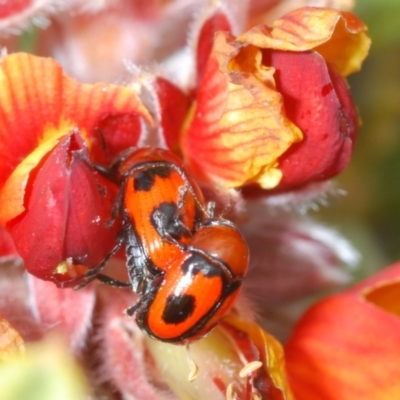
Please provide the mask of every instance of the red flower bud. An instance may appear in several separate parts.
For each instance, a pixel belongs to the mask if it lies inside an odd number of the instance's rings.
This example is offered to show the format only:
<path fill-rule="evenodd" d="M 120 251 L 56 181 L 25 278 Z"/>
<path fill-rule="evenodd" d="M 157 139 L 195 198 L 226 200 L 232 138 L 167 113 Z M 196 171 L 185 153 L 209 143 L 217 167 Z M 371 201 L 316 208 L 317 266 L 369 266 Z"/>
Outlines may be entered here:
<path fill-rule="evenodd" d="M 78 131 L 75 130 L 65 137 L 48 153 L 31 173 L 26 188 L 24 202 L 25 211 L 7 224 L 15 243 L 17 250 L 25 262 L 26 270 L 41 279 L 50 280 L 61 286 L 63 281 L 78 277 L 84 273 L 86 269 L 98 265 L 115 244 L 114 240 L 119 224 L 106 227 L 116 195 L 116 189 L 93 169 L 88 160 L 88 151 Z"/>

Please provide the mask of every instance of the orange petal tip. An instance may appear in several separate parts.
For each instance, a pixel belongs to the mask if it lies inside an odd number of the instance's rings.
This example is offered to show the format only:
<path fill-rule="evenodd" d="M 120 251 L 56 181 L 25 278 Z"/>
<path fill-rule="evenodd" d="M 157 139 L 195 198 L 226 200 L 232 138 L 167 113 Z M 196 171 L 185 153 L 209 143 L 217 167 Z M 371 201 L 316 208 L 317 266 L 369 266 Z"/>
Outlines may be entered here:
<path fill-rule="evenodd" d="M 367 27 L 353 13 L 328 8 L 302 7 L 287 14 L 276 20 L 271 28 L 261 25 L 254 27 L 237 38 L 237 42 L 250 44 L 265 49 L 271 49 L 296 52 L 314 50 L 320 53 L 343 77 L 359 70 L 361 65 L 368 53 L 371 41 L 366 33 Z"/>

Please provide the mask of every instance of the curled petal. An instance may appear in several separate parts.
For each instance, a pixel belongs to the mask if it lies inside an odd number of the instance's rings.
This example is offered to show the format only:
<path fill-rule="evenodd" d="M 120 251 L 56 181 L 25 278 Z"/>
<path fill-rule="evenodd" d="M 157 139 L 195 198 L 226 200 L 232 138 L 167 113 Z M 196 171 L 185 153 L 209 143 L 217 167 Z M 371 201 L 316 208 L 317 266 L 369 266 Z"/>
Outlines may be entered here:
<path fill-rule="evenodd" d="M 333 399 L 378 398 L 383 400 L 396 398 L 400 390 L 399 376 L 400 372 L 400 320 L 399 315 L 400 265 L 397 264 L 342 295 L 333 296 L 315 305 L 299 322 L 285 348 L 288 372 L 295 396 L 300 400 Z M 314 379 L 318 376 L 324 379 Z"/>
<path fill-rule="evenodd" d="M 239 187 L 249 182 L 258 182 L 262 188 L 276 187 L 282 176 L 277 167 L 277 159 L 295 142 L 301 139 L 301 131 L 285 117 L 282 95 L 276 91 L 273 76 L 273 69 L 264 68 L 261 64 L 261 51 L 251 46 L 243 48 L 232 42 L 233 38 L 228 33 L 218 32 L 216 36 L 213 51 L 208 62 L 187 129 L 183 133 L 181 145 L 183 153 L 190 168 L 198 179 L 207 182 L 211 181 L 225 187 Z"/>
<path fill-rule="evenodd" d="M 326 8 L 304 7 L 287 14 L 274 22 L 272 28 L 262 25 L 256 26 L 238 37 L 237 41 L 243 43 L 249 43 L 260 48 L 290 51 L 305 51 L 313 49 L 321 54 L 343 77 L 359 70 L 368 52 L 371 41 L 366 34 L 367 28 L 355 15 L 349 12 Z"/>

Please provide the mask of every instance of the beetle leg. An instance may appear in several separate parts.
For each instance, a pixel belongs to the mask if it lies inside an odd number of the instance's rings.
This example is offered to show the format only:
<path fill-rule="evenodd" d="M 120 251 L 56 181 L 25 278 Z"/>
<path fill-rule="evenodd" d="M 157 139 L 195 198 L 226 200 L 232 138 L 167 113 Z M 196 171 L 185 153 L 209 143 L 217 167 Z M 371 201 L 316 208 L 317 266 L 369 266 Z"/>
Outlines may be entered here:
<path fill-rule="evenodd" d="M 117 252 L 121 247 L 125 241 L 121 238 L 114 247 L 98 265 L 94 268 L 87 271 L 82 277 L 84 281 L 78 285 L 73 288 L 77 290 L 81 289 L 85 287 L 98 277 L 97 276 L 107 263 Z"/>
<path fill-rule="evenodd" d="M 112 208 L 111 213 L 111 218 L 107 221 L 106 225 L 107 227 L 111 227 L 113 225 L 117 218 L 123 208 L 123 204 L 125 189 L 125 182 L 123 182 L 120 187 L 120 189 L 116 200 Z"/>
<path fill-rule="evenodd" d="M 98 275 L 97 273 L 96 279 L 100 281 L 100 282 L 111 286 L 123 288 L 132 288 L 132 284 L 127 282 L 123 282 L 103 274 L 99 273 Z"/>
<path fill-rule="evenodd" d="M 134 305 L 125 310 L 125 313 L 129 316 L 133 316 L 134 314 L 139 308 L 148 303 L 157 291 L 162 283 L 164 277 L 163 275 L 159 275 L 152 280 L 150 286 L 146 289 L 146 293 L 143 294 Z"/>

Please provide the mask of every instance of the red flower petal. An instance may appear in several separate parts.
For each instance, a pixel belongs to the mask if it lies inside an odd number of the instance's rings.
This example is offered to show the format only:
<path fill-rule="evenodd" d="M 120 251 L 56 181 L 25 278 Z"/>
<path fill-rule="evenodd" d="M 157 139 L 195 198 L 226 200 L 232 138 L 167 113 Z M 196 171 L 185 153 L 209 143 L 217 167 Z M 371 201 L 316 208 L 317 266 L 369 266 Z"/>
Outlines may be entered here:
<path fill-rule="evenodd" d="M 400 265 L 398 264 L 344 294 L 329 298 L 317 304 L 301 319 L 286 347 L 287 368 L 296 399 L 313 400 L 321 399 L 332 400 L 375 399 L 390 400 L 396 398 L 400 392 L 400 314 L 399 310 L 400 276 Z"/>
<path fill-rule="evenodd" d="M 303 132 L 304 138 L 302 142 L 294 144 L 291 148 L 280 157 L 279 162 L 283 176 L 278 188 L 286 189 L 305 184 L 311 182 L 325 180 L 338 174 L 346 167 L 351 158 L 355 139 L 358 128 L 358 117 L 347 84 L 336 71 L 329 67 L 320 55 L 314 52 L 298 53 L 271 50 L 267 64 L 276 68 L 275 78 L 278 91 L 283 95 L 287 115 Z"/>
<path fill-rule="evenodd" d="M 139 146 L 146 146 L 167 148 L 175 151 L 178 144 L 180 131 L 190 106 L 190 97 L 171 82 L 161 77 L 157 76 L 149 79 L 145 79 L 143 86 L 148 92 L 150 100 L 148 106 L 155 116 L 156 133 L 150 131 L 148 137 L 143 137 Z"/>
<path fill-rule="evenodd" d="M 227 17 L 221 10 L 217 9 L 203 24 L 199 33 L 196 58 L 197 62 L 197 79 L 199 84 L 200 84 L 204 74 L 207 62 L 211 52 L 213 45 L 214 40 L 214 36 L 217 31 L 222 31 L 231 32 L 231 26 L 229 21 Z"/>

